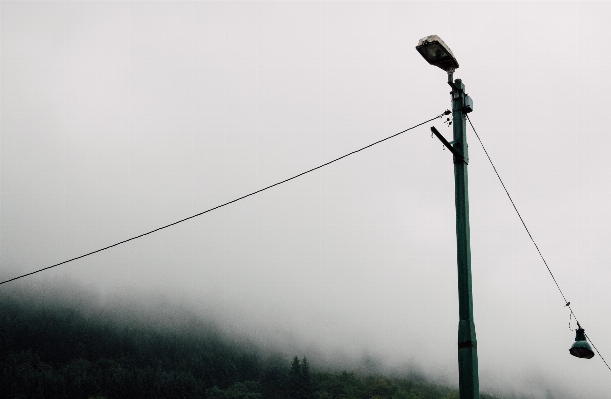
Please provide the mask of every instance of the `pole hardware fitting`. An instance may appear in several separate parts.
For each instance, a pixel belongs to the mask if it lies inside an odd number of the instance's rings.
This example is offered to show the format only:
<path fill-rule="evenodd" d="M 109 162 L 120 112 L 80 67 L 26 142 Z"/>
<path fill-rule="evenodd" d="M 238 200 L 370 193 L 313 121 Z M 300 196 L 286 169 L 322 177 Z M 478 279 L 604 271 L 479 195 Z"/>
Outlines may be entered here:
<path fill-rule="evenodd" d="M 454 156 L 454 163 L 459 163 L 463 162 L 468 165 L 468 162 L 463 155 L 458 152 L 452 145 L 457 143 L 454 140 L 452 143 L 448 142 L 434 126 L 432 126 L 431 129 L 432 133 L 442 142 L 442 144 L 450 150 Z"/>
<path fill-rule="evenodd" d="M 462 110 L 465 114 L 473 111 L 473 101 L 471 97 L 465 94 L 463 106 Z"/>
<path fill-rule="evenodd" d="M 460 92 L 461 91 L 459 87 L 455 85 L 453 77 L 454 70 L 450 70 L 452 71 L 448 71 L 448 82 L 447 82 L 451 87 L 454 90 L 452 91 L 456 91 Z"/>
<path fill-rule="evenodd" d="M 462 93 L 462 89 L 458 86 L 452 81 L 448 81 L 448 83 L 452 89 L 452 90 L 451 94 L 453 95 L 454 98 L 454 95 L 458 96 Z"/>
<path fill-rule="evenodd" d="M 477 348 L 477 343 L 472 341 L 466 341 L 464 342 L 459 342 L 458 345 L 458 349 L 467 348 L 472 347 Z"/>

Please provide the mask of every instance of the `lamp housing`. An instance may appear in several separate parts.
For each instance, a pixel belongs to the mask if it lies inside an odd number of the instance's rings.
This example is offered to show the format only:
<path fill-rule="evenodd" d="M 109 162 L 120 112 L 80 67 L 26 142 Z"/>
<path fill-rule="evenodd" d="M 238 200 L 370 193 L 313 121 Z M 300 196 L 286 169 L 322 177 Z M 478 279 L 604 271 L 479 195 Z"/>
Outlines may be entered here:
<path fill-rule="evenodd" d="M 576 331 L 576 336 L 575 341 L 569 350 L 570 354 L 576 357 L 580 358 L 591 359 L 594 355 L 592 349 L 585 336 L 585 330 L 579 327 Z"/>
<path fill-rule="evenodd" d="M 459 65 L 451 50 L 439 36 L 435 35 L 431 35 L 424 38 L 420 39 L 416 48 L 417 50 L 429 64 L 436 66 L 451 74 Z"/>

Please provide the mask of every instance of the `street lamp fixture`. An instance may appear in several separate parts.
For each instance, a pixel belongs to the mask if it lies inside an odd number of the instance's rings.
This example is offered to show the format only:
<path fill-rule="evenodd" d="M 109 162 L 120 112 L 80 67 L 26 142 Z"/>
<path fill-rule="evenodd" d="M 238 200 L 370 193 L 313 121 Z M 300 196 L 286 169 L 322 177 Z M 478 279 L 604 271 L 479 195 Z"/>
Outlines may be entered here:
<path fill-rule="evenodd" d="M 576 330 L 576 334 L 575 341 L 569 350 L 570 354 L 576 357 L 580 358 L 591 359 L 594 355 L 592 349 L 585 336 L 585 330 L 578 325 L 578 329 Z"/>
<path fill-rule="evenodd" d="M 416 47 L 417 50 L 429 64 L 436 66 L 449 73 L 453 73 L 459 66 L 459 65 L 450 48 L 443 41 L 443 40 L 436 35 L 431 35 L 421 39 Z"/>

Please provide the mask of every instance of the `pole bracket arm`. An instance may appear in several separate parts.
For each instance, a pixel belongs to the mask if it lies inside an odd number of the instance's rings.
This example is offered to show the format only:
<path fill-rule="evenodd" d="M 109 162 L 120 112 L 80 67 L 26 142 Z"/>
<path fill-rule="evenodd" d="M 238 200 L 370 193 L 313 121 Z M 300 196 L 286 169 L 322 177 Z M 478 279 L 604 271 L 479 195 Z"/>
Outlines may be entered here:
<path fill-rule="evenodd" d="M 468 161 L 464 158 L 464 156 L 457 151 L 441 134 L 433 125 L 431 128 L 432 133 L 442 142 L 442 144 L 450 150 L 454 156 L 454 162 L 457 163 L 463 162 L 468 165 Z"/>
<path fill-rule="evenodd" d="M 452 72 L 448 72 L 448 83 L 451 87 L 453 92 L 455 92 L 459 93 L 462 91 L 460 87 L 457 86 L 454 82 L 453 78 L 453 74 L 454 70 L 450 71 Z"/>

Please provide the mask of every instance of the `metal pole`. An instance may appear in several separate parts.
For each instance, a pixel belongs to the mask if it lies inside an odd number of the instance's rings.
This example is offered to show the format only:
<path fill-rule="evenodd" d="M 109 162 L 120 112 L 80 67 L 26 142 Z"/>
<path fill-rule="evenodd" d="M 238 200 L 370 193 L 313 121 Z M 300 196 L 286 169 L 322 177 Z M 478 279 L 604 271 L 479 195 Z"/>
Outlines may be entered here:
<path fill-rule="evenodd" d="M 467 172 L 468 156 L 468 148 L 466 138 L 466 119 L 464 111 L 465 99 L 464 86 L 459 78 L 453 83 L 451 73 L 448 80 L 452 88 L 453 132 L 453 147 L 462 157 L 454 156 L 455 192 L 456 222 L 458 283 L 459 303 L 458 351 L 460 399 L 479 399 L 479 389 L 477 343 L 473 315 L 471 265 L 468 190 L 468 176 Z"/>

